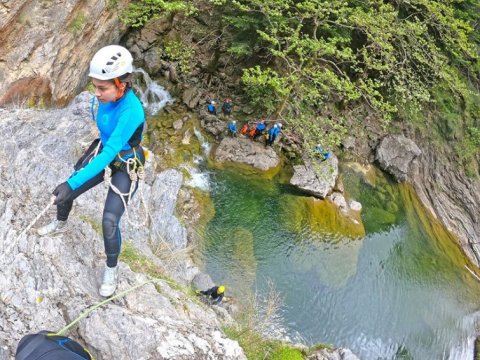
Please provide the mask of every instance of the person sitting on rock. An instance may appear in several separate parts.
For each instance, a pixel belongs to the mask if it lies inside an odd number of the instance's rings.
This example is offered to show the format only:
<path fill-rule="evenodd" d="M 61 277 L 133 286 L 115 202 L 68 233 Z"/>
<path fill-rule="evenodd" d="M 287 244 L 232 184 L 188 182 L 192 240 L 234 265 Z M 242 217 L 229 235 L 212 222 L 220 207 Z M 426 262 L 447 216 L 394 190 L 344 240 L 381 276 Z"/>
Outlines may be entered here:
<path fill-rule="evenodd" d="M 223 113 L 227 116 L 230 116 L 233 108 L 232 100 L 230 98 L 226 98 L 223 103 L 222 108 Z"/>
<path fill-rule="evenodd" d="M 223 285 L 219 285 L 221 286 L 215 286 L 205 291 L 197 290 L 196 293 L 199 294 L 206 296 L 206 299 L 211 305 L 218 304 L 223 300 L 225 290 L 225 286 Z"/>
<path fill-rule="evenodd" d="M 236 122 L 237 121 L 233 120 L 229 123 L 228 128 L 228 132 L 230 136 L 235 137 L 237 136 Z"/>
<path fill-rule="evenodd" d="M 263 133 L 266 128 L 266 122 L 265 120 L 261 120 L 259 124 L 256 126 L 256 130 L 254 135 L 253 138 L 255 139 L 259 137 L 259 136 L 263 134 Z"/>
<path fill-rule="evenodd" d="M 321 157 L 322 161 L 325 161 L 331 158 L 331 153 L 329 150 L 325 150 L 322 146 L 321 144 L 317 144 L 315 148 L 315 151 L 317 155 Z"/>
<path fill-rule="evenodd" d="M 74 167 L 75 171 L 67 180 L 56 187 L 53 193 L 57 207 L 57 215 L 55 220 L 37 230 L 39 235 L 43 236 L 64 228 L 72 208 L 74 199 L 104 181 L 104 175 L 108 173 L 111 183 L 105 202 L 102 224 L 106 261 L 99 290 L 100 296 L 109 297 L 116 291 L 118 276 L 118 258 L 121 248 L 120 221 L 131 194 L 137 188 L 138 182 L 132 187 L 132 181 L 128 169 L 136 168 L 133 172 L 143 169 L 145 158 L 144 149 L 140 146 L 145 125 L 145 115 L 140 101 L 133 91 L 130 79 L 133 71 L 133 59 L 131 54 L 126 48 L 116 45 L 110 45 L 100 49 L 93 57 L 90 63 L 89 75 L 95 88 L 95 96 L 92 102 L 92 114 L 100 135 L 97 150 L 92 145 Z M 97 99 L 99 107 L 95 115 L 93 103 Z M 122 197 L 115 192 L 123 193 Z M 130 165 L 126 165 L 127 159 Z"/>
<path fill-rule="evenodd" d="M 208 113 L 215 115 L 216 115 L 216 112 L 215 101 L 212 101 L 208 104 L 207 109 Z"/>
<path fill-rule="evenodd" d="M 239 133 L 242 135 L 246 135 L 248 133 L 249 129 L 248 123 L 245 123 L 241 129 L 240 129 Z"/>

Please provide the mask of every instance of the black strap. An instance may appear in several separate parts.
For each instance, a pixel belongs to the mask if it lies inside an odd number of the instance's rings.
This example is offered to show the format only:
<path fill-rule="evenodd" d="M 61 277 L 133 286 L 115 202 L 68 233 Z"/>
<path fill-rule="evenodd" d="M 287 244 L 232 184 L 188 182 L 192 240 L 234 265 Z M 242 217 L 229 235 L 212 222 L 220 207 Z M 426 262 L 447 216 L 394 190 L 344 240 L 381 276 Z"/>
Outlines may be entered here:
<path fill-rule="evenodd" d="M 83 163 L 87 157 L 91 155 L 98 145 L 100 141 L 100 139 L 98 138 L 93 141 L 85 152 L 79 159 L 74 166 L 75 171 L 76 170 L 79 170 L 82 166 Z"/>

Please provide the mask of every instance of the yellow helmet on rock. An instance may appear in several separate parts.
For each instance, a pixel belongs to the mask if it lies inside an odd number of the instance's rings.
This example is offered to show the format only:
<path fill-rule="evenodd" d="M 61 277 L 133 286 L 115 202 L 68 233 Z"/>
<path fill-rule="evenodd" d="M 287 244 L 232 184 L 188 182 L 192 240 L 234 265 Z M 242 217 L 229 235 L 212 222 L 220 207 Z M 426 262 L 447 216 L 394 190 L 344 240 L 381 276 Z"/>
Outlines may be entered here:
<path fill-rule="evenodd" d="M 221 285 L 218 287 L 217 293 L 220 294 L 224 293 L 225 289 L 225 286 Z"/>

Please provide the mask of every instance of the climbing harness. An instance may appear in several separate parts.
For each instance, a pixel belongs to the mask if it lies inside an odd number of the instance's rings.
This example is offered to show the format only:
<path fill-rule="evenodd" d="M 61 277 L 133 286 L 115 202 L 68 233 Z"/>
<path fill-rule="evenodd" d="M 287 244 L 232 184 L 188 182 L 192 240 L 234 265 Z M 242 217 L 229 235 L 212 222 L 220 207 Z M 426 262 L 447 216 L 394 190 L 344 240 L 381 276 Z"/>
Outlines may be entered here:
<path fill-rule="evenodd" d="M 144 226 L 148 220 L 148 209 L 143 194 L 143 189 L 139 186 L 139 182 L 145 179 L 144 165 L 143 164 L 138 157 L 135 148 L 132 148 L 133 156 L 125 160 L 121 155 L 121 153 L 117 154 L 116 160 L 104 169 L 104 181 L 107 187 L 112 189 L 120 198 L 122 201 L 129 224 L 137 228 Z M 126 198 L 130 201 L 137 188 L 139 189 L 142 205 L 146 215 L 141 223 L 137 223 L 132 220 L 129 215 Z M 131 183 L 130 188 L 128 193 L 122 193 L 112 182 L 112 166 L 117 168 L 121 171 L 123 166 L 130 177 Z"/>

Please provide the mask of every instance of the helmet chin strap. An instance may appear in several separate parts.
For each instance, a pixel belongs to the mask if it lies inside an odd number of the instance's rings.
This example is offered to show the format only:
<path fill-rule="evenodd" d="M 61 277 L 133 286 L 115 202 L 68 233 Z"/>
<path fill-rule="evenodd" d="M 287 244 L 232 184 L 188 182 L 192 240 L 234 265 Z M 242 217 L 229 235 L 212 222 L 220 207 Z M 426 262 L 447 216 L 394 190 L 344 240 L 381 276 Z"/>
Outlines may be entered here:
<path fill-rule="evenodd" d="M 113 79 L 117 88 L 117 94 L 115 100 L 116 101 L 122 97 L 124 95 L 125 89 L 122 89 L 120 85 L 121 84 L 118 78 L 115 78 Z"/>

